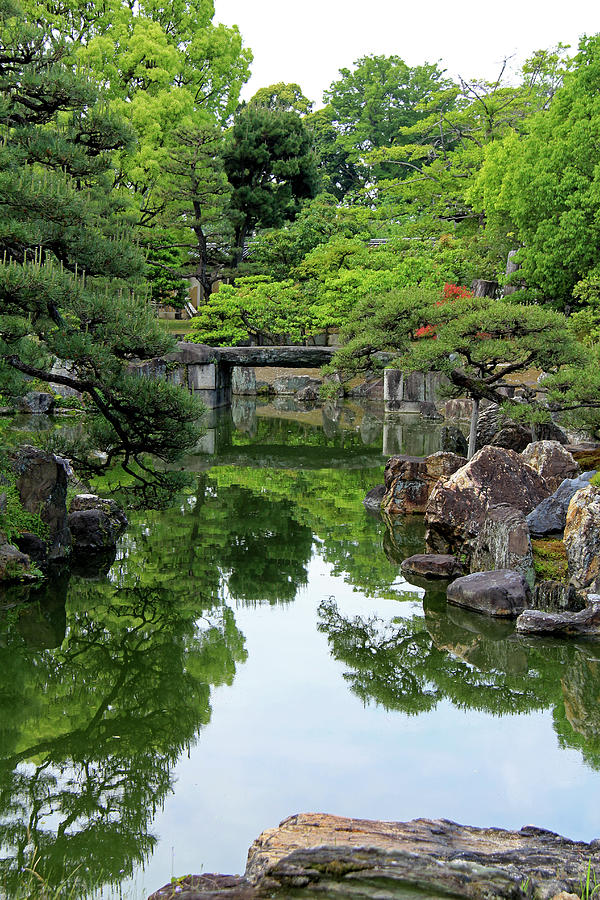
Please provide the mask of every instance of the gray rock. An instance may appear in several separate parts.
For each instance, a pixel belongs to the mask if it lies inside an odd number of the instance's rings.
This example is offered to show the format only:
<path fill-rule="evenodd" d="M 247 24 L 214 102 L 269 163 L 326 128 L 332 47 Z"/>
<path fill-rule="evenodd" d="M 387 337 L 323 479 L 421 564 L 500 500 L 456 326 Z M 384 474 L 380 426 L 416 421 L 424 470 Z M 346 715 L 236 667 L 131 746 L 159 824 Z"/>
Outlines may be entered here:
<path fill-rule="evenodd" d="M 33 446 L 24 445 L 18 449 L 13 459 L 13 466 L 16 476 L 16 485 L 23 508 L 30 513 L 39 514 L 42 521 L 48 528 L 47 544 L 49 561 L 64 559 L 70 554 L 71 539 L 67 521 L 66 499 L 68 475 L 68 467 L 64 460 Z"/>
<path fill-rule="evenodd" d="M 577 612 L 584 608 L 586 604 L 583 596 L 573 586 L 554 580 L 537 581 L 533 588 L 532 603 L 532 608 L 546 612 Z"/>
<path fill-rule="evenodd" d="M 110 549 L 116 545 L 117 533 L 108 516 L 103 510 L 94 508 L 69 513 L 68 522 L 72 537 L 73 547 L 73 552 L 79 555 L 88 552 L 95 553 Z"/>
<path fill-rule="evenodd" d="M 488 508 L 486 516 L 474 542 L 474 547 L 470 562 L 471 571 L 479 572 L 497 569 L 508 569 L 519 572 L 526 580 L 531 587 L 534 582 L 533 555 L 529 529 L 523 511 L 505 505 Z"/>
<path fill-rule="evenodd" d="M 0 494 L 0 515 L 5 514 L 7 509 L 7 495 L 5 491 Z"/>
<path fill-rule="evenodd" d="M 368 492 L 363 500 L 363 504 L 367 509 L 380 512 L 381 508 L 381 504 L 386 490 L 384 483 L 379 485 L 377 485 Z"/>
<path fill-rule="evenodd" d="M 31 391 L 19 399 L 18 408 L 20 412 L 28 414 L 48 414 L 52 412 L 55 406 L 55 400 L 53 396 L 47 392 L 35 391 Z"/>
<path fill-rule="evenodd" d="M 600 602 L 591 605 L 578 612 L 551 613 L 530 609 L 523 612 L 517 620 L 516 626 L 518 633 L 551 635 L 561 637 L 584 636 L 600 636 Z"/>
<path fill-rule="evenodd" d="M 310 384 L 305 387 L 301 389 L 297 392 L 295 396 L 296 400 L 303 402 L 313 402 L 319 400 L 319 392 L 318 388 Z"/>
<path fill-rule="evenodd" d="M 320 380 L 312 378 L 307 375 L 290 375 L 277 378 L 273 381 L 273 390 L 278 394 L 294 394 L 306 387 L 311 386 L 318 390 L 321 384 Z"/>
<path fill-rule="evenodd" d="M 442 426 L 441 433 L 441 450 L 454 453 L 460 456 L 467 457 L 468 449 L 468 443 L 467 439 L 461 430 L 457 426 L 451 425 Z"/>
<path fill-rule="evenodd" d="M 18 536 L 15 542 L 19 550 L 26 555 L 39 567 L 44 567 L 47 560 L 47 542 L 37 535 L 29 532 L 24 532 Z"/>
<path fill-rule="evenodd" d="M 568 507 L 572 498 L 577 491 L 588 485 L 596 471 L 583 472 L 578 478 L 565 479 L 555 492 L 549 497 L 543 500 L 532 512 L 527 515 L 527 523 L 531 534 L 535 537 L 564 531 Z"/>
<path fill-rule="evenodd" d="M 459 578 L 448 586 L 447 599 L 449 603 L 489 615 L 501 617 L 516 617 L 529 606 L 531 593 L 528 583 L 519 572 L 504 569 L 488 572 L 478 572 Z"/>
<path fill-rule="evenodd" d="M 226 898 L 230 900 L 251 900 L 265 898 L 352 898 L 364 900 L 405 900 L 409 898 L 457 898 L 511 900 L 528 897 L 538 900 L 571 900 L 569 893 L 576 891 L 578 897 L 588 871 L 600 871 L 600 842 L 575 842 L 542 828 L 527 826 L 518 831 L 463 826 L 448 820 L 416 819 L 408 823 L 372 821 L 314 813 L 294 815 L 260 835 L 251 846 L 244 876 L 188 875 L 154 893 L 148 900 L 192 900 Z"/>
<path fill-rule="evenodd" d="M 441 579 L 450 579 L 462 575 L 463 569 L 462 565 L 456 557 L 448 554 L 416 554 L 402 561 L 401 567 L 402 573 L 407 577 L 414 576 L 418 576 L 422 578 Z"/>
<path fill-rule="evenodd" d="M 107 498 L 102 498 L 96 495 L 91 494 L 78 494 L 72 500 L 70 506 L 70 513 L 89 510 L 101 510 L 108 518 L 112 527 L 117 535 L 128 526 L 128 519 L 123 511 L 114 500 Z"/>

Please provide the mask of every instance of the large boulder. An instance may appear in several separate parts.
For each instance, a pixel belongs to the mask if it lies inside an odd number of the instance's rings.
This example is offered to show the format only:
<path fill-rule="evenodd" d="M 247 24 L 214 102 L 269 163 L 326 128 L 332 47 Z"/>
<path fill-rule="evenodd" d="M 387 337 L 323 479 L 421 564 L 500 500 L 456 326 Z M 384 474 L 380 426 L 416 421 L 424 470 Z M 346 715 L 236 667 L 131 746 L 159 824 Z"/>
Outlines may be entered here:
<path fill-rule="evenodd" d="M 278 826 L 262 833 L 251 845 L 244 876 L 211 874 L 187 875 L 153 893 L 148 900 L 172 900 L 173 896 L 189 900 L 258 900 L 262 898 L 352 898 L 386 898 L 390 900 L 412 897 L 512 900 L 528 897 L 546 900 L 569 900 L 580 895 L 589 873 L 600 871 L 600 846 L 597 840 L 587 843 L 571 841 L 545 829 L 527 825 L 519 831 L 463 826 L 448 820 L 416 819 L 410 822 L 370 821 L 309 812 L 289 817 Z"/>
<path fill-rule="evenodd" d="M 521 454 L 525 462 L 543 477 L 552 491 L 556 491 L 565 479 L 572 479 L 579 474 L 579 466 L 569 451 L 565 449 L 563 445 L 557 441 L 551 440 L 540 440 L 529 444 Z"/>
<path fill-rule="evenodd" d="M 537 634 L 550 635 L 558 637 L 589 636 L 600 636 L 600 602 L 596 602 L 577 612 L 571 612 L 553 613 L 531 609 L 524 611 L 519 617 L 516 624 L 517 632 L 525 634 Z"/>
<path fill-rule="evenodd" d="M 102 498 L 94 494 L 88 493 L 76 495 L 72 500 L 70 506 L 70 513 L 95 509 L 103 511 L 108 518 L 114 531 L 118 535 L 127 527 L 128 523 L 127 517 L 123 511 L 114 500 L 107 498 Z"/>
<path fill-rule="evenodd" d="M 70 554 L 71 540 L 67 520 L 66 500 L 68 477 L 68 464 L 59 457 L 33 446 L 24 445 L 17 450 L 13 458 L 13 467 L 16 477 L 16 485 L 23 508 L 28 512 L 40 516 L 41 520 L 48 530 L 47 545 L 47 557 L 49 561 L 62 560 Z"/>
<path fill-rule="evenodd" d="M 567 584 L 553 579 L 537 580 L 533 588 L 531 608 L 547 612 L 576 612 L 582 610 L 586 604 L 584 599 L 580 592 L 576 591 L 573 585 Z"/>
<path fill-rule="evenodd" d="M 563 541 L 566 547 L 570 577 L 574 587 L 596 593 L 600 593 L 600 486 L 589 485 L 573 495 L 568 508 Z"/>
<path fill-rule="evenodd" d="M 444 481 L 439 481 L 432 491 L 425 511 L 427 548 L 429 552 L 462 554 L 471 555 L 474 543 L 483 525 L 489 508 L 503 505 L 527 513 L 533 509 L 550 493 L 544 479 L 524 462 L 518 453 L 498 447 L 486 446 L 481 450 L 465 465 Z"/>
<path fill-rule="evenodd" d="M 68 521 L 73 543 L 73 552 L 78 555 L 85 553 L 98 553 L 114 548 L 116 544 L 118 533 L 113 526 L 108 516 L 103 510 L 94 508 L 69 513 Z"/>
<path fill-rule="evenodd" d="M 529 606 L 531 592 L 528 583 L 520 573 L 505 569 L 488 572 L 478 572 L 459 578 L 448 586 L 447 593 L 448 602 L 458 606 L 496 617 L 516 617 Z"/>
<path fill-rule="evenodd" d="M 396 515 L 410 513 L 424 513 L 429 496 L 440 479 L 446 480 L 466 462 L 465 458 L 452 453 L 440 451 L 427 457 L 395 456 L 390 458 L 386 464 L 384 476 L 386 491 L 381 507 L 390 515 Z"/>
<path fill-rule="evenodd" d="M 474 542 L 470 565 L 471 571 L 478 572 L 496 569 L 508 569 L 520 572 L 531 587 L 534 582 L 533 554 L 530 535 L 525 516 L 521 510 L 504 505 L 488 508 L 484 521 Z"/>
<path fill-rule="evenodd" d="M 564 531 L 568 507 L 571 500 L 575 493 L 588 485 L 596 471 L 583 472 L 578 478 L 571 478 L 564 480 L 551 496 L 546 498 L 533 510 L 527 516 L 527 523 L 532 536 L 537 537 Z"/>

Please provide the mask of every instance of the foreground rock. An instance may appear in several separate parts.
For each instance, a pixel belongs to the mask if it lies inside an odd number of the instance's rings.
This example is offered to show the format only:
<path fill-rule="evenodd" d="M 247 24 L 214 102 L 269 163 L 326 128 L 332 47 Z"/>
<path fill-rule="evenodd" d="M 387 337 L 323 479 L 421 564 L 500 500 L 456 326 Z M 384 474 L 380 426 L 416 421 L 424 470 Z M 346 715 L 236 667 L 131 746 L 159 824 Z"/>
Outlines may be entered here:
<path fill-rule="evenodd" d="M 569 504 L 575 493 L 588 485 L 596 471 L 583 472 L 579 477 L 564 480 L 551 496 L 543 500 L 527 517 L 527 522 L 531 535 L 535 537 L 556 533 L 563 532 L 566 524 L 566 517 Z"/>
<path fill-rule="evenodd" d="M 507 569 L 516 571 L 522 575 L 531 587 L 535 579 L 533 563 L 533 554 L 529 530 L 525 516 L 521 510 L 503 505 L 489 508 L 482 526 L 474 542 L 474 547 L 470 567 L 472 572 L 483 572 L 496 569 Z"/>
<path fill-rule="evenodd" d="M 453 453 L 440 451 L 427 457 L 397 456 L 391 457 L 386 464 L 384 476 L 386 491 L 381 508 L 389 515 L 423 513 L 433 489 L 440 479 L 446 480 L 466 463 L 466 459 Z"/>
<path fill-rule="evenodd" d="M 547 440 L 540 440 L 527 445 L 521 455 L 524 461 L 543 477 L 552 491 L 556 491 L 565 479 L 572 479 L 580 473 L 578 464 L 569 451 L 564 448 L 562 444 L 557 441 Z"/>
<path fill-rule="evenodd" d="M 566 548 L 571 582 L 578 588 L 600 593 L 600 487 L 589 485 L 576 493 L 571 500 L 568 508 L 563 542 Z"/>
<path fill-rule="evenodd" d="M 578 892 L 590 866 L 597 871 L 600 866 L 600 840 L 589 844 L 571 841 L 547 830 L 526 826 L 519 831 L 463 826 L 447 820 L 417 819 L 407 823 L 371 821 L 318 814 L 302 814 L 285 819 L 278 827 L 264 832 L 250 847 L 245 877 L 214 875 L 189 876 L 167 885 L 151 896 L 151 900 L 229 897 L 233 900 L 252 900 L 263 897 L 307 897 L 407 898 L 419 896 L 437 900 L 444 898 L 536 898 L 540 900 L 558 900 L 561 892 Z"/>
<path fill-rule="evenodd" d="M 551 613 L 538 610 L 526 610 L 517 618 L 516 628 L 518 632 L 526 634 L 552 635 L 558 637 L 588 636 L 600 636 L 600 602 L 596 602 L 578 612 Z"/>
<path fill-rule="evenodd" d="M 474 573 L 458 579 L 450 584 L 447 590 L 447 599 L 449 603 L 489 615 L 499 617 L 516 617 L 529 606 L 531 593 L 528 583 L 520 573 L 506 569 Z"/>
<path fill-rule="evenodd" d="M 503 506 L 529 513 L 551 493 L 544 479 L 523 461 L 520 455 L 510 450 L 486 445 L 469 462 L 444 481 L 438 482 L 431 494 L 425 512 L 427 528 L 427 548 L 430 552 L 459 554 L 464 553 L 470 558 L 474 543 L 487 516 L 489 508 Z"/>
<path fill-rule="evenodd" d="M 446 554 L 416 554 L 404 560 L 401 564 L 401 568 L 402 572 L 405 577 L 418 576 L 422 578 L 441 579 L 450 579 L 462 575 L 463 571 L 462 565 L 456 557 Z"/>

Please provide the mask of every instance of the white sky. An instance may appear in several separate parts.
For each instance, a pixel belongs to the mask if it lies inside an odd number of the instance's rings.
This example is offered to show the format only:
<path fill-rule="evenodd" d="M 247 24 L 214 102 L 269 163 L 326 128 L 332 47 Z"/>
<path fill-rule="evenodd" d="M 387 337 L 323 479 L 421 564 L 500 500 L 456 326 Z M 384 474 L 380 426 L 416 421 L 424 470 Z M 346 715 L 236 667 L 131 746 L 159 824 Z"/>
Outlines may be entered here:
<path fill-rule="evenodd" d="M 560 41 L 576 46 L 580 35 L 600 33 L 600 0 L 444 0 L 301 0 L 215 0 L 215 21 L 239 26 L 245 44 L 255 53 L 251 80 L 244 90 L 244 97 L 249 98 L 258 88 L 281 81 L 298 82 L 307 96 L 321 106 L 322 92 L 337 78 L 339 67 L 352 67 L 353 60 L 368 54 L 397 54 L 410 65 L 440 61 L 450 76 L 495 78 L 505 56 L 513 55 L 520 63 L 536 49 L 552 47 Z"/>

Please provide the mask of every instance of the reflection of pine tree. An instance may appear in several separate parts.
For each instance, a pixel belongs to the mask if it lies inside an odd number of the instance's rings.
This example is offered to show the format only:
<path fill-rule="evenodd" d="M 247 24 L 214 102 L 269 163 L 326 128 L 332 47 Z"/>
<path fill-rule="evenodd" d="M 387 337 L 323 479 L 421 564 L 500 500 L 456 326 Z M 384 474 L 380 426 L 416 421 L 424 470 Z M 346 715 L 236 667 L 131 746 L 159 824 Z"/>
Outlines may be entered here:
<path fill-rule="evenodd" d="M 162 589 L 137 586 L 115 588 L 107 582 L 74 584 L 69 607 L 67 636 L 59 650 L 31 651 L 13 627 L 9 646 L 0 651 L 0 668 L 11 675 L 10 690 L 0 694 L 0 721 L 12 723 L 0 732 L 0 841 L 9 851 L 0 865 L 0 881 L 12 896 L 20 882 L 22 866 L 31 864 L 31 847 L 35 846 L 40 856 L 39 870 L 52 888 L 74 871 L 82 894 L 96 884 L 122 879 L 150 855 L 156 839 L 147 831 L 152 817 L 171 789 L 171 769 L 185 748 L 194 741 L 200 727 L 210 720 L 210 686 L 232 682 L 237 664 L 245 659 L 245 650 L 231 610 L 220 607 L 206 609 L 200 620 L 193 599 L 186 605 Z"/>
<path fill-rule="evenodd" d="M 348 619 L 341 614 L 334 602 L 321 603 L 319 628 L 326 633 L 334 655 L 350 667 L 345 676 L 352 689 L 364 702 L 375 701 L 386 708 L 415 713 L 434 708 L 440 699 L 449 699 L 457 708 L 480 710 L 496 715 L 512 714 L 551 707 L 562 708 L 561 677 L 568 661 L 568 673 L 572 672 L 571 651 L 560 643 L 549 647 L 528 643 L 513 634 L 508 636 L 505 624 L 485 621 L 485 617 L 459 612 L 458 622 L 452 619 L 452 611 L 443 603 L 430 602 L 425 598 L 425 618 L 417 616 L 385 622 L 377 617 Z M 590 696 L 595 688 L 593 677 L 590 682 Z"/>

